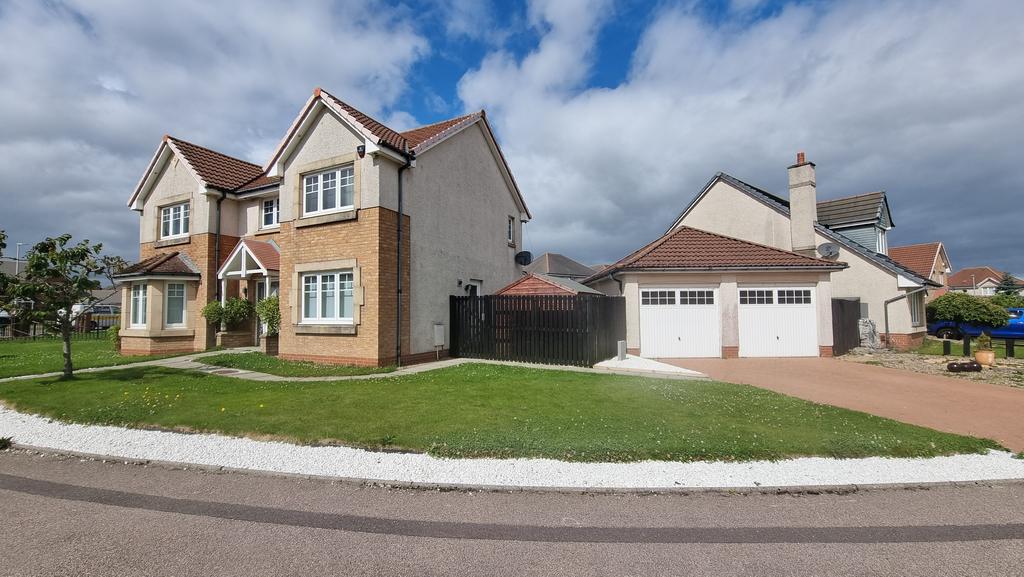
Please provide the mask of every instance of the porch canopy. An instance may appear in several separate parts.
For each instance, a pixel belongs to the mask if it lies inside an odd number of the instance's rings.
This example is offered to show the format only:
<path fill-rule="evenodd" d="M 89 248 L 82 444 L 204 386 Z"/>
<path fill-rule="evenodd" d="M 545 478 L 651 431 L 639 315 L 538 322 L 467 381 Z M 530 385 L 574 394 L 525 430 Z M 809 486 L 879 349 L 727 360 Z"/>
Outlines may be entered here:
<path fill-rule="evenodd" d="M 218 277 L 221 283 L 221 299 L 224 300 L 227 280 L 245 280 L 255 276 L 262 276 L 267 286 L 266 294 L 270 294 L 269 288 L 272 280 L 279 278 L 280 254 L 278 246 L 272 241 L 258 241 L 250 239 L 241 239 L 229 255 L 227 259 L 218 272 Z"/>

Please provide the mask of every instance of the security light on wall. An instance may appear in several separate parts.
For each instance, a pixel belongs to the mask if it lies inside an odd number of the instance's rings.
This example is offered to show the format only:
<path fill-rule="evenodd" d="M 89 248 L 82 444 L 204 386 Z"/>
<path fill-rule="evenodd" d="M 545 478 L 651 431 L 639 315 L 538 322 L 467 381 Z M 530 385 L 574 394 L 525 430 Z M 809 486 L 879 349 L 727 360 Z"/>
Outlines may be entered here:
<path fill-rule="evenodd" d="M 357 153 L 359 157 L 360 158 L 364 158 L 366 153 L 366 149 L 365 145 L 358 145 L 357 148 Z"/>

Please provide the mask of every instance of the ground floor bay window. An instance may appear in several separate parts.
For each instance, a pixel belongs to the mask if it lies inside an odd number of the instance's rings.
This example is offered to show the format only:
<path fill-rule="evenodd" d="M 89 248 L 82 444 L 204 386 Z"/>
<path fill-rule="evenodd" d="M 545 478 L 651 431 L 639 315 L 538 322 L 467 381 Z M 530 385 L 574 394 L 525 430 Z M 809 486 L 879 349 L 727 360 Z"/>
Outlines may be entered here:
<path fill-rule="evenodd" d="M 130 309 L 130 328 L 146 328 L 148 297 L 147 293 L 148 289 L 147 284 L 143 282 L 131 284 Z"/>
<path fill-rule="evenodd" d="M 352 324 L 354 319 L 353 312 L 353 273 L 349 270 L 316 272 L 301 274 L 302 292 L 302 322 L 308 324 Z"/>

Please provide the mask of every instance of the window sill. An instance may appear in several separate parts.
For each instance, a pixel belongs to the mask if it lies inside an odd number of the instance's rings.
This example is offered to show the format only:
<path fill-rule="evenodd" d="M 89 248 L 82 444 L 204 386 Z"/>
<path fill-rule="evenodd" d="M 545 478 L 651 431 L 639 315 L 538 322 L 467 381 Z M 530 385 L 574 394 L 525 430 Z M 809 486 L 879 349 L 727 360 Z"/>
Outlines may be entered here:
<path fill-rule="evenodd" d="M 154 246 L 157 248 L 179 245 L 188 244 L 190 243 L 190 236 L 185 236 L 181 237 L 177 237 L 162 239 L 157 241 Z"/>
<path fill-rule="evenodd" d="M 299 228 L 343 221 L 354 220 L 357 218 L 357 209 L 351 209 L 343 211 L 319 215 L 305 216 L 295 221 L 295 228 Z"/>
<path fill-rule="evenodd" d="M 308 324 L 297 324 L 292 326 L 294 326 L 296 334 L 330 334 L 353 335 L 357 334 L 357 329 L 356 325 L 340 324 L 322 324 L 318 325 Z"/>
<path fill-rule="evenodd" d="M 255 236 L 259 236 L 275 234 L 280 232 L 280 226 L 271 227 L 260 229 L 254 233 Z"/>

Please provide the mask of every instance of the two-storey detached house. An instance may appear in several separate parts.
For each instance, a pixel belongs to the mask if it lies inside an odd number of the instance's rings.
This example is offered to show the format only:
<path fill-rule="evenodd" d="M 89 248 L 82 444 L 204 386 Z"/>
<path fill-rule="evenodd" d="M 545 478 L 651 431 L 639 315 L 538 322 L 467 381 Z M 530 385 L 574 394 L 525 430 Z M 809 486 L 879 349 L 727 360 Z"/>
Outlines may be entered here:
<path fill-rule="evenodd" d="M 122 351 L 129 354 L 165 351 L 200 351 L 215 345 L 254 345 L 261 325 L 229 333 L 208 324 L 199 312 L 207 302 L 237 296 L 253 301 L 278 294 L 282 316 L 278 352 L 283 358 L 380 365 L 428 359 L 446 351 L 449 296 L 494 292 L 523 274 L 514 257 L 522 248 L 522 226 L 531 216 L 483 111 L 403 132 L 394 131 L 319 88 L 306 103 L 266 165 L 259 166 L 169 136 L 164 138 L 128 203 L 140 216 L 140 261 L 126 269 L 119 278 L 123 287 Z"/>

